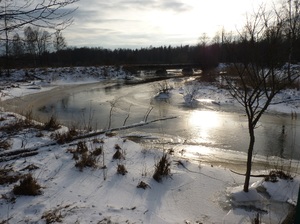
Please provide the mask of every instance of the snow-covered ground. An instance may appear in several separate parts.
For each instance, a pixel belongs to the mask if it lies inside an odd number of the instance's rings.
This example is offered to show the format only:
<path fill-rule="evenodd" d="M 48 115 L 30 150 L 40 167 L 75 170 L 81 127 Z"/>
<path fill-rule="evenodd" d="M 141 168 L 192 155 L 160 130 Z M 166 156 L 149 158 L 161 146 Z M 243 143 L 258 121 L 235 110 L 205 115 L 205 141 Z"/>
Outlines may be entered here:
<path fill-rule="evenodd" d="M 197 163 L 184 158 L 184 152 L 173 152 L 168 149 L 167 156 L 170 166 L 170 175 L 163 178 L 161 182 L 154 181 L 153 176 L 156 165 L 163 155 L 162 151 L 120 137 L 102 134 L 77 140 L 71 143 L 57 144 L 52 136 L 56 133 L 68 133 L 68 127 L 61 127 L 57 130 L 48 130 L 22 122 L 25 118 L 19 115 L 3 110 L 0 115 L 1 146 L 5 140 L 10 149 L 0 149 L 0 181 L 5 177 L 31 173 L 41 187 L 41 194 L 36 196 L 17 196 L 11 192 L 19 182 L 0 184 L 0 223 L 146 223 L 251 223 L 258 212 L 263 223 L 280 223 L 288 213 L 289 204 L 296 204 L 300 180 L 297 174 L 291 173 L 292 178 L 284 179 L 278 178 L 274 181 L 267 180 L 263 177 L 252 177 L 250 191 L 246 193 L 242 191 L 244 176 L 231 172 L 227 167 L 216 167 L 209 164 Z M 48 90 L 58 85 L 92 82 L 96 82 L 109 78 L 119 78 L 123 79 L 129 76 L 123 70 L 112 67 L 94 67 L 86 68 L 37 69 L 30 71 L 21 70 L 14 71 L 10 79 L 3 81 L 1 93 L 1 101 L 11 98 Z M 236 104 L 226 90 L 207 84 L 200 84 L 201 88 L 197 90 L 197 95 L 220 104 Z M 84 142 L 90 152 L 102 148 L 102 153 L 96 156 L 96 166 L 80 169 L 75 167 L 74 152 L 79 146 L 78 142 Z M 278 104 L 270 109 L 282 112 L 300 112 L 298 102 L 292 100 L 287 103 Z M 278 95 L 278 102 L 284 99 L 299 99 L 299 91 L 293 90 L 287 90 Z M 183 89 L 172 89 L 186 95 L 193 92 L 190 86 Z M 26 128 L 4 128 L 18 123 L 24 123 Z M 117 150 L 123 154 L 120 159 L 112 159 Z M 127 172 L 123 174 L 118 174 L 118 170 L 123 164 Z M 35 79 L 30 81 L 22 79 L 26 75 Z M 261 170 L 258 174 L 268 174 L 267 170 Z"/>

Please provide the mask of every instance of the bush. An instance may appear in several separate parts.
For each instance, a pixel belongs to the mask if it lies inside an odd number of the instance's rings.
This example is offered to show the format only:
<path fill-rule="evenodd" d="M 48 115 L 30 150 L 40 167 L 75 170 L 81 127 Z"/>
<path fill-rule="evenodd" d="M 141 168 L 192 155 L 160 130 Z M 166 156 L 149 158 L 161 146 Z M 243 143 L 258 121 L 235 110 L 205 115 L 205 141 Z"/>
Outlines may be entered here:
<path fill-rule="evenodd" d="M 41 187 L 37 182 L 35 178 L 33 178 L 31 174 L 28 174 L 21 180 L 19 185 L 15 185 L 13 189 L 13 193 L 16 195 L 29 195 L 33 196 L 40 195 L 41 193 L 40 188 L 41 190 Z"/>
<path fill-rule="evenodd" d="M 157 182 L 161 182 L 163 177 L 166 177 L 170 175 L 170 169 L 171 163 L 168 158 L 167 155 L 168 154 L 163 154 L 162 158 L 160 160 L 156 165 L 155 163 L 155 171 L 153 175 L 153 177 Z"/>

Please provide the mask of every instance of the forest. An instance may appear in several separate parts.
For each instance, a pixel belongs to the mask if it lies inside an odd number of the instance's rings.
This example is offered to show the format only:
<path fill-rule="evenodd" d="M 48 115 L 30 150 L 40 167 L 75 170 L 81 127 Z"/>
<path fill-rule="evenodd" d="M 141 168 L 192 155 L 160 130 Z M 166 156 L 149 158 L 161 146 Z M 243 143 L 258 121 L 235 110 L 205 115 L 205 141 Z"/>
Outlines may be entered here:
<path fill-rule="evenodd" d="M 122 65 L 145 65 L 183 64 L 196 66 L 204 70 L 212 68 L 216 66 L 220 63 L 228 63 L 246 60 L 249 55 L 249 50 L 247 46 L 250 40 L 242 39 L 234 39 L 231 37 L 222 37 L 223 41 L 217 42 L 200 43 L 196 45 L 148 47 L 137 49 L 107 49 L 99 47 L 69 47 L 65 46 L 61 49 L 53 49 L 48 42 L 42 50 L 40 46 L 39 35 L 35 38 L 13 39 L 10 44 L 8 54 L 1 54 L 1 69 L 41 67 L 55 67 L 78 66 Z M 278 37 L 275 44 L 271 42 L 268 36 L 256 42 L 257 49 L 264 60 L 270 59 L 269 55 L 275 53 L 270 51 L 272 44 L 277 46 L 272 49 L 277 51 L 277 56 L 281 58 L 282 64 L 288 58 L 289 50 L 289 39 L 282 38 L 279 43 Z M 296 62 L 300 61 L 300 38 L 296 38 L 293 43 L 294 49 L 291 62 Z"/>
<path fill-rule="evenodd" d="M 275 61 L 280 67 L 288 62 L 295 63 L 300 61 L 300 37 L 299 2 L 289 1 L 281 10 L 275 9 L 269 13 L 263 6 L 252 16 L 247 19 L 243 28 L 234 32 L 223 29 L 217 32 L 212 39 L 205 32 L 199 37 L 197 45 L 159 46 L 152 46 L 150 42 L 148 47 L 143 47 L 139 49 L 128 49 L 124 48 L 112 49 L 106 49 L 102 47 L 89 47 L 67 46 L 67 40 L 62 34 L 71 21 L 67 19 L 57 24 L 53 23 L 55 12 L 66 4 L 61 4 L 44 6 L 35 10 L 41 14 L 34 20 L 40 23 L 33 23 L 30 19 L 36 15 L 26 8 L 9 5 L 3 6 L 4 11 L 0 15 L 3 20 L 0 29 L 0 68 L 3 72 L 15 68 L 50 67 L 85 66 L 118 65 L 162 65 L 179 64 L 192 65 L 203 70 L 215 67 L 220 63 L 246 63 L 252 60 L 254 55 L 257 62 L 266 67 Z M 65 3 L 72 4 L 77 0 L 70 0 Z M 72 10 L 66 13 L 63 17 L 72 14 Z M 52 14 L 42 14 L 51 9 Z M 57 19 L 61 19 L 59 15 Z"/>

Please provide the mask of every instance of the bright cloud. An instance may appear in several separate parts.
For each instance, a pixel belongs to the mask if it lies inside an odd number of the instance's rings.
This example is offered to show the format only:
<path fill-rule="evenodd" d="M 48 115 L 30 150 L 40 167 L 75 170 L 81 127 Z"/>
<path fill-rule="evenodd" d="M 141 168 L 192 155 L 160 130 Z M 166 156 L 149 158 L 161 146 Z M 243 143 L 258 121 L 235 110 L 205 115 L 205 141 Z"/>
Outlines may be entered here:
<path fill-rule="evenodd" d="M 108 1 L 98 0 L 78 1 L 78 9 L 74 14 L 74 24 L 63 32 L 70 46 L 91 46 L 109 48 L 138 48 L 142 47 L 167 45 L 196 44 L 200 36 L 204 33 L 212 37 L 224 27 L 228 31 L 233 31 L 242 25 L 245 20 L 245 13 L 250 12 L 261 3 L 268 1 L 256 0 L 200 0 L 112 0 Z"/>

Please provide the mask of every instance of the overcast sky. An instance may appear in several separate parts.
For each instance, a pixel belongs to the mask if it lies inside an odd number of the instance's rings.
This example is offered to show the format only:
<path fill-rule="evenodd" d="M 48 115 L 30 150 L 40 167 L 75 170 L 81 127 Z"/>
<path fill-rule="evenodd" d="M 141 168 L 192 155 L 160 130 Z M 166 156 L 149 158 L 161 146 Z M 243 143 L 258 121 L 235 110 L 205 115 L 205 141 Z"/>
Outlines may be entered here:
<path fill-rule="evenodd" d="M 100 47 L 113 49 L 118 48 L 137 48 L 153 46 L 166 46 L 193 45 L 197 43 L 199 38 L 204 33 L 212 37 L 224 27 L 226 31 L 234 31 L 244 23 L 246 12 L 253 12 L 253 9 L 262 2 L 267 2 L 262 0 L 81 0 L 77 3 L 78 9 L 73 15 L 74 22 L 72 26 L 63 31 L 63 34 L 66 38 L 68 46 L 75 46 Z"/>

